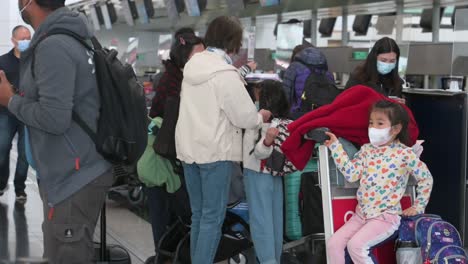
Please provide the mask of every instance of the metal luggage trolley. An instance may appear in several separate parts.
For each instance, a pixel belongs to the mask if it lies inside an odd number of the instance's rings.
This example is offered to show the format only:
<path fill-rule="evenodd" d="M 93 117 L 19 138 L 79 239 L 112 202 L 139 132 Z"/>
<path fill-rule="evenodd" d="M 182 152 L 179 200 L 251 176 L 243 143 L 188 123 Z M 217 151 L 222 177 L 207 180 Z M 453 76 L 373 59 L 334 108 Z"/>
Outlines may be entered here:
<path fill-rule="evenodd" d="M 336 169 L 332 169 L 330 165 L 330 154 L 328 148 L 322 144 L 319 148 L 319 162 L 318 166 L 319 172 L 319 182 L 322 192 L 325 241 L 328 241 L 335 231 L 343 224 L 354 214 L 354 210 L 357 203 L 355 196 L 359 183 L 350 183 L 346 181 L 337 173 Z M 415 196 L 415 182 L 413 178 L 410 178 L 406 192 L 406 193 L 401 202 L 404 209 L 411 206 Z M 394 263 L 394 258 L 387 254 L 393 254 L 393 245 L 387 245 L 387 247 L 378 250 L 377 257 L 381 263 L 389 264 Z M 327 263 L 329 263 L 328 254 L 327 255 Z"/>

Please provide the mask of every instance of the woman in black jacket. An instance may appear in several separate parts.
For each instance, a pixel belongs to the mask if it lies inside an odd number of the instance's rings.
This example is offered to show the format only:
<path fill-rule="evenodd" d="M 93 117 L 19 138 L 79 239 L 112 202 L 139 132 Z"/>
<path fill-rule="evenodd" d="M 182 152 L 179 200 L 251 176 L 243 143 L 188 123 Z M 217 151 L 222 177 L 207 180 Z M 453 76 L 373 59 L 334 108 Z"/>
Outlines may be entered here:
<path fill-rule="evenodd" d="M 387 96 L 402 97 L 402 86 L 403 82 L 398 73 L 398 68 L 400 53 L 400 49 L 394 40 L 388 37 L 384 37 L 376 42 L 364 63 L 355 69 L 346 85 L 345 90 L 356 85 L 364 85 L 372 88 L 378 92 Z"/>

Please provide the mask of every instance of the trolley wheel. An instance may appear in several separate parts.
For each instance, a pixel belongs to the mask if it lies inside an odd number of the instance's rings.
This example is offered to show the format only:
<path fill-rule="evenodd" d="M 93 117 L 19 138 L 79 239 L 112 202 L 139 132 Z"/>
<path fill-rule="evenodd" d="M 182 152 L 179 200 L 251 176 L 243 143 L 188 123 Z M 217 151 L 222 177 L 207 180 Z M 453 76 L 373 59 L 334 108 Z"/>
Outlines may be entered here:
<path fill-rule="evenodd" d="M 228 261 L 229 264 L 247 264 L 248 262 L 247 257 L 242 253 L 239 254 L 230 258 Z"/>

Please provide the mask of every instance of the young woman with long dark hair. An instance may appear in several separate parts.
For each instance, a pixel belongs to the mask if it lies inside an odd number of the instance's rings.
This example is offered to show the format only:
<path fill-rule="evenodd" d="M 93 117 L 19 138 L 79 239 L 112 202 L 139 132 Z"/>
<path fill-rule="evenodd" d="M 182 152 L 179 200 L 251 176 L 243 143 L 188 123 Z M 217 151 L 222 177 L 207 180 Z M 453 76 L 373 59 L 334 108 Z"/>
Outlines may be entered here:
<path fill-rule="evenodd" d="M 388 96 L 402 97 L 402 85 L 403 83 L 398 73 L 400 50 L 397 44 L 392 38 L 384 37 L 376 42 L 364 63 L 356 68 L 346 85 L 346 89 L 361 84 L 372 88 L 378 92 Z"/>

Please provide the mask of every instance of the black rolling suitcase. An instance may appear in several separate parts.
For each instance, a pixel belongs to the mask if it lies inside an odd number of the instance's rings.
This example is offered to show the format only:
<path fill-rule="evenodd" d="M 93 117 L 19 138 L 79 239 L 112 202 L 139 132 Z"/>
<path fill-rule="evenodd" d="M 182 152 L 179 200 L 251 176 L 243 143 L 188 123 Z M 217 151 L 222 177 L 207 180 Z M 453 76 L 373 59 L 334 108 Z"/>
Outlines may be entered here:
<path fill-rule="evenodd" d="M 105 202 L 101 210 L 100 225 L 100 242 L 95 244 L 96 259 L 96 263 L 103 264 L 131 264 L 131 259 L 129 254 L 126 249 L 119 245 L 107 245 L 106 236 L 107 233 L 106 228 L 106 208 Z"/>
<path fill-rule="evenodd" d="M 323 212 L 322 198 L 322 194 L 318 179 L 318 172 L 310 172 L 306 173 L 303 173 L 301 179 L 301 191 L 302 195 L 301 214 L 301 218 L 303 234 L 305 235 L 321 233 L 324 233 Z"/>

